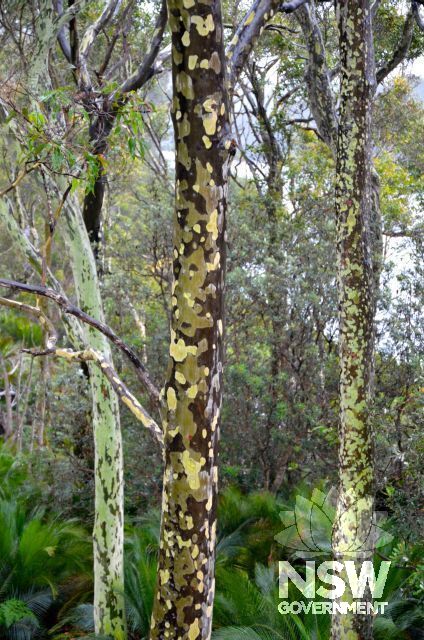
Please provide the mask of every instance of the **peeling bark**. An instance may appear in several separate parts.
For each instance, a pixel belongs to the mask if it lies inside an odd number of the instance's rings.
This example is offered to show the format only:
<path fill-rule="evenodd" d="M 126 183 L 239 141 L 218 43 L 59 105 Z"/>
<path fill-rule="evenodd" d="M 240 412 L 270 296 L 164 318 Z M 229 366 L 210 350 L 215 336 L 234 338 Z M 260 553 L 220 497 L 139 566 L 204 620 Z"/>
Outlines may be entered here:
<path fill-rule="evenodd" d="M 151 625 L 151 639 L 205 640 L 210 639 L 214 593 L 214 571 L 216 530 L 217 456 L 222 389 L 223 347 L 223 302 L 226 252 L 225 241 L 228 169 L 233 144 L 228 135 L 228 100 L 226 90 L 221 12 L 219 0 L 207 4 L 190 0 L 168 0 L 169 21 L 172 33 L 173 97 L 172 111 L 176 151 L 176 202 L 174 220 L 174 238 L 173 287 L 170 356 L 167 381 L 163 390 L 164 410 L 165 461 L 158 580 Z"/>
<path fill-rule="evenodd" d="M 370 221 L 373 204 L 371 149 L 371 111 L 375 82 L 375 72 L 370 4 L 368 0 L 353 2 L 343 0 L 338 3 L 341 64 L 341 96 L 337 151 L 336 189 L 337 239 L 339 287 L 340 341 L 340 437 L 339 468 L 340 488 L 333 534 L 333 547 L 336 560 L 352 559 L 347 550 L 355 550 L 358 562 L 372 557 L 373 542 L 369 536 L 373 520 L 374 498 L 373 440 L 369 418 L 370 385 L 373 367 L 373 325 L 374 313 L 373 290 L 373 273 L 370 240 Z M 367 640 L 372 638 L 372 619 L 368 616 L 349 614 L 345 615 L 335 614 L 332 623 L 332 640 Z"/>

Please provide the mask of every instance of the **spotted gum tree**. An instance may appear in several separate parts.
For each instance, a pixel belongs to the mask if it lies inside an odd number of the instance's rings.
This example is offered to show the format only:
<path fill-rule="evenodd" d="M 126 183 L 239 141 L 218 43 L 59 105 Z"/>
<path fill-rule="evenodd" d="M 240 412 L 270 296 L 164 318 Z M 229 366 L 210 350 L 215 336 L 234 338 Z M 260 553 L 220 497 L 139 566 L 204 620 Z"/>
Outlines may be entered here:
<path fill-rule="evenodd" d="M 338 6 L 338 20 L 341 66 L 340 110 L 337 145 L 336 196 L 339 308 L 340 348 L 340 416 L 339 493 L 333 540 L 336 559 L 343 559 L 349 550 L 359 550 L 358 559 L 365 560 L 372 554 L 373 542 L 370 537 L 373 517 L 374 495 L 373 441 L 369 416 L 371 379 L 373 368 L 373 329 L 374 311 L 373 278 L 370 233 L 370 224 L 372 205 L 371 120 L 372 102 L 375 84 L 375 76 L 371 8 L 369 0 L 355 2 L 343 1 Z M 370 616 L 348 614 L 333 616 L 332 640 L 365 640 L 373 637 Z"/>
<path fill-rule="evenodd" d="M 151 624 L 151 638 L 210 638 L 214 590 L 214 555 L 216 531 L 217 463 L 220 413 L 222 400 L 223 348 L 223 302 L 225 271 L 225 243 L 228 171 L 232 150 L 228 119 L 229 109 L 225 77 L 224 46 L 220 2 L 204 3 L 184 0 L 170 0 L 168 6 L 170 27 L 172 34 L 172 68 L 173 88 L 172 115 L 175 137 L 175 194 L 172 316 L 168 374 L 163 393 L 164 406 L 163 415 L 165 458 L 158 582 Z"/>

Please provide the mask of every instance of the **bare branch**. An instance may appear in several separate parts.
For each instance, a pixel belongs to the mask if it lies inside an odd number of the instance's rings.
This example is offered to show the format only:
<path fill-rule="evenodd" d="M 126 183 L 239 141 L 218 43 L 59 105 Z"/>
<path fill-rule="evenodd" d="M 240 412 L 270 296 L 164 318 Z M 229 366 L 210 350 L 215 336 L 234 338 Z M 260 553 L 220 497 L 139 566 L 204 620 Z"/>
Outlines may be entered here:
<path fill-rule="evenodd" d="M 48 334 L 46 345 L 48 349 L 53 349 L 57 342 L 57 333 L 51 321 L 43 312 L 40 308 L 36 307 L 3 297 L 0 297 L 0 306 L 4 306 L 15 310 L 23 312 L 37 319 Z"/>
<path fill-rule="evenodd" d="M 280 11 L 284 13 L 291 13 L 295 11 L 301 6 L 305 4 L 309 0 L 293 0 L 293 1 L 281 4 L 280 7 Z"/>
<path fill-rule="evenodd" d="M 257 39 L 262 32 L 266 23 L 277 13 L 281 3 L 280 0 L 256 0 L 253 4 L 242 20 L 226 50 L 226 55 L 228 62 L 228 73 L 230 86 L 234 87 L 237 80 Z"/>
<path fill-rule="evenodd" d="M 150 48 L 140 65 L 135 73 L 124 81 L 119 91 L 121 93 L 127 93 L 139 89 L 157 72 L 160 67 L 161 58 L 158 56 L 167 22 L 167 7 L 166 0 L 162 0 L 161 8 L 156 22 L 155 29 Z"/>
<path fill-rule="evenodd" d="M 19 184 L 25 177 L 27 175 L 40 166 L 41 164 L 40 162 L 36 162 L 28 168 L 26 164 L 23 169 L 19 173 L 15 180 L 13 182 L 0 192 L 0 198 L 2 197 L 17 187 Z"/>
<path fill-rule="evenodd" d="M 71 49 L 68 39 L 67 39 L 65 26 L 62 26 L 59 31 L 57 38 L 61 49 L 67 61 L 72 62 Z M 59 16 L 62 17 L 64 12 L 63 9 L 63 4 L 62 0 L 57 0 L 55 3 L 55 8 Z"/>
<path fill-rule="evenodd" d="M 419 4 L 416 0 L 412 0 L 412 11 L 416 22 L 420 30 L 424 31 L 424 18 L 420 15 L 419 10 Z"/>
<path fill-rule="evenodd" d="M 326 60 L 326 52 L 323 37 L 316 16 L 314 4 L 312 0 L 308 5 L 302 5 L 296 13 L 296 17 L 302 29 L 306 41 L 309 58 L 305 77 L 309 98 L 310 108 L 322 139 L 327 143 L 334 152 L 336 147 L 338 122 L 331 85 L 331 79 Z"/>
<path fill-rule="evenodd" d="M 40 351 L 36 351 L 29 349 L 23 349 L 24 353 L 28 353 L 34 357 L 50 355 L 64 358 L 69 361 L 92 362 L 96 363 L 110 383 L 118 397 L 129 409 L 135 416 L 153 435 L 163 448 L 164 440 L 162 430 L 149 414 L 145 410 L 140 403 L 118 376 L 116 372 L 108 361 L 104 358 L 102 354 L 91 348 L 79 351 L 73 351 L 70 349 L 56 348 Z"/>
<path fill-rule="evenodd" d="M 392 55 L 391 59 L 384 64 L 376 73 L 377 83 L 381 83 L 396 67 L 404 61 L 408 53 L 412 40 L 414 28 L 414 24 L 416 19 L 414 15 L 413 8 L 408 13 L 405 20 L 400 40 Z"/>
<path fill-rule="evenodd" d="M 120 3 L 120 0 L 108 0 L 105 4 L 104 10 L 96 21 L 87 28 L 81 40 L 78 53 L 78 62 L 80 78 L 80 84 L 82 89 L 90 91 L 92 88 L 92 84 L 89 72 L 88 71 L 88 58 L 93 45 L 99 33 L 106 25 L 110 21 L 114 14 L 116 9 Z"/>
<path fill-rule="evenodd" d="M 119 349 L 124 353 L 134 366 L 139 380 L 147 392 L 149 397 L 156 407 L 160 406 L 159 392 L 151 379 L 149 374 L 140 359 L 130 346 L 125 343 L 109 326 L 104 323 L 97 320 L 69 302 L 66 296 L 51 289 L 38 285 L 33 285 L 0 278 L 0 286 L 14 290 L 26 292 L 51 299 L 62 309 L 65 314 L 71 315 L 77 318 L 81 321 L 93 327 L 104 335 Z"/>

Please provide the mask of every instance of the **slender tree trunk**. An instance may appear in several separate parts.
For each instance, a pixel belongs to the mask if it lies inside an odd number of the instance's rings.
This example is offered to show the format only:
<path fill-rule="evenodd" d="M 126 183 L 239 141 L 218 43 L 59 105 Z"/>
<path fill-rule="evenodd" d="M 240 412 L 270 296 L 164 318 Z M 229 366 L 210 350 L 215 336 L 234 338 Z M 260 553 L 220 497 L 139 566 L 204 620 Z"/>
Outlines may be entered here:
<path fill-rule="evenodd" d="M 206 4 L 192 0 L 170 0 L 168 5 L 173 49 L 173 101 L 172 110 L 176 150 L 176 203 L 174 221 L 174 272 L 169 369 L 164 395 L 165 464 L 158 580 L 151 625 L 151 639 L 206 640 L 210 638 L 214 595 L 214 571 L 216 526 L 217 456 L 222 389 L 223 351 L 223 301 L 226 251 L 225 242 L 228 167 L 233 144 L 228 135 L 228 101 L 224 78 L 223 37 L 220 2 L 216 0 Z"/>
<path fill-rule="evenodd" d="M 118 400 L 110 384 L 96 365 L 89 365 L 93 407 L 93 422 L 95 457 L 95 520 L 93 532 L 94 560 L 94 609 L 95 629 L 98 634 L 110 635 L 115 640 L 123 640 L 126 636 L 126 631 L 123 590 L 124 586 L 123 563 L 123 462 Z M 78 203 L 71 200 L 66 206 L 66 240 L 71 258 L 71 264 L 79 306 L 86 312 L 100 321 L 104 320 L 102 304 L 94 256 Z M 92 328 L 84 325 L 85 339 L 88 346 L 100 352 L 111 362 L 111 354 L 109 343 L 104 336 Z"/>
<path fill-rule="evenodd" d="M 11 437 L 13 433 L 13 422 L 12 399 L 11 389 L 10 385 L 9 376 L 7 369 L 6 363 L 4 359 L 0 353 L 0 362 L 2 370 L 2 375 L 4 383 L 4 394 L 6 409 L 5 413 L 3 415 L 3 424 L 4 438 L 5 440 Z"/>
<path fill-rule="evenodd" d="M 48 358 L 41 358 L 40 363 L 40 391 L 38 404 L 37 427 L 37 445 L 40 450 L 45 446 L 45 436 L 49 413 L 48 400 L 49 369 L 48 364 Z"/>
<path fill-rule="evenodd" d="M 372 557 L 373 541 L 369 538 L 373 519 L 374 498 L 373 441 L 369 416 L 370 389 L 373 367 L 373 325 L 374 313 L 373 274 L 370 245 L 370 222 L 372 207 L 371 142 L 370 133 L 372 99 L 375 83 L 372 30 L 369 0 L 341 0 L 338 5 L 341 60 L 341 96 L 337 154 L 336 199 L 337 225 L 340 329 L 340 441 L 339 464 L 340 490 L 333 534 L 334 553 L 337 560 L 353 559 L 348 550 L 355 551 L 358 563 Z M 367 640 L 372 638 L 372 622 L 369 616 L 349 614 L 333 616 L 332 640 Z"/>

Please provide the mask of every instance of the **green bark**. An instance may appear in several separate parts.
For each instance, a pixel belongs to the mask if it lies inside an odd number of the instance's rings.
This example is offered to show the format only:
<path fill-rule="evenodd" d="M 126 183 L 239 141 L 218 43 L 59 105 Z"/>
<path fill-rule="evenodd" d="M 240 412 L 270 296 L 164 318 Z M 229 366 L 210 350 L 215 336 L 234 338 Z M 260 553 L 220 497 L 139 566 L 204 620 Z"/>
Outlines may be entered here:
<path fill-rule="evenodd" d="M 374 312 L 373 285 L 369 227 L 372 208 L 371 162 L 371 142 L 370 133 L 372 96 L 375 82 L 372 30 L 369 0 L 354 2 L 344 0 L 339 3 L 339 29 L 341 60 L 341 93 L 337 156 L 336 197 L 340 326 L 340 441 L 339 464 L 340 489 L 333 541 L 336 560 L 353 559 L 348 551 L 355 551 L 358 562 L 371 557 L 373 543 L 369 535 L 372 523 L 374 503 L 373 494 L 373 441 L 369 416 L 370 388 L 373 357 L 373 320 Z M 371 619 L 367 616 L 349 614 L 333 616 L 332 640 L 364 640 L 372 637 Z"/>
<path fill-rule="evenodd" d="M 93 409 L 93 423 L 95 458 L 95 519 L 93 531 L 94 569 L 94 608 L 95 630 L 98 634 L 109 635 L 116 640 L 123 640 L 126 636 L 126 630 L 123 591 L 124 587 L 123 564 L 123 472 L 122 443 L 120 427 L 118 399 L 111 385 L 96 364 L 89 363 Z M 66 220 L 66 231 L 65 238 L 71 258 L 71 264 L 79 306 L 84 311 L 99 320 L 104 321 L 102 303 L 94 257 L 78 203 L 71 199 L 65 208 Z M 88 347 L 100 352 L 111 363 L 111 351 L 108 341 L 102 334 L 91 327 L 84 325 L 85 342 Z"/>
<path fill-rule="evenodd" d="M 203 3 L 192 0 L 170 0 L 168 5 L 170 27 L 172 32 L 173 92 L 172 114 L 175 134 L 176 156 L 176 202 L 174 220 L 174 247 L 171 337 L 168 376 L 163 392 L 164 410 L 165 461 L 158 580 L 151 625 L 151 639 L 205 640 L 210 638 L 214 595 L 214 571 L 216 530 L 217 456 L 222 389 L 223 331 L 223 303 L 225 268 L 225 235 L 228 168 L 232 147 L 228 134 L 228 103 L 224 80 L 223 33 L 219 0 Z"/>

